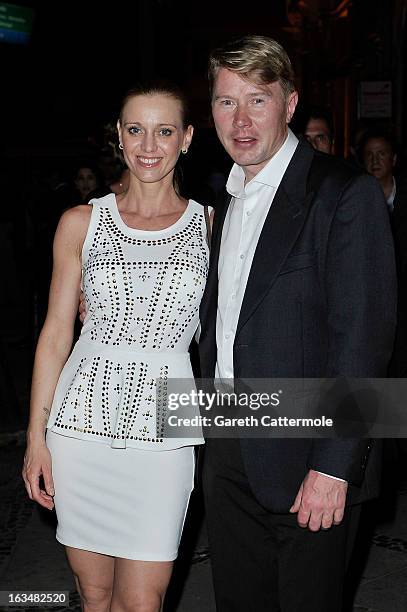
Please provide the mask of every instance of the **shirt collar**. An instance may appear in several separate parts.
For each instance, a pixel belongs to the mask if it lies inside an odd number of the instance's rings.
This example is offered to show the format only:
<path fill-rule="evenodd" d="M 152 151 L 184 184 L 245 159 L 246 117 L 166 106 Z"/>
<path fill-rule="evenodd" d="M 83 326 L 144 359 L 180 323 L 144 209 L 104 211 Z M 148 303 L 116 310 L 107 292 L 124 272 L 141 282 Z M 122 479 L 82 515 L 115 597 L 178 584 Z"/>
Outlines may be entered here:
<path fill-rule="evenodd" d="M 396 194 L 396 182 L 394 176 L 393 177 L 393 186 L 392 191 L 388 199 L 387 198 L 387 203 L 390 208 L 393 209 L 394 205 L 394 201 Z"/>
<path fill-rule="evenodd" d="M 230 172 L 226 187 L 229 194 L 236 198 L 245 198 L 248 189 L 250 193 L 261 185 L 265 185 L 276 189 L 279 185 L 298 144 L 298 139 L 289 128 L 286 139 L 280 148 L 261 171 L 256 175 L 245 185 L 245 175 L 243 170 L 239 165 L 235 163 Z"/>

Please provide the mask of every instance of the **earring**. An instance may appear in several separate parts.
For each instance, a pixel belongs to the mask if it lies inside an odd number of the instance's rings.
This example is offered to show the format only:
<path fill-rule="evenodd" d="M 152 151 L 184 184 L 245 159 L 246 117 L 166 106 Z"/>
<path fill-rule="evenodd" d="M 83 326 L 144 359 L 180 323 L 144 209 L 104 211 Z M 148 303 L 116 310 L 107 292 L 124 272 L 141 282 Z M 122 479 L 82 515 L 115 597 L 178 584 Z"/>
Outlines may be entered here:
<path fill-rule="evenodd" d="M 118 145 L 120 150 L 123 150 L 123 146 L 122 143 L 118 143 L 120 144 Z"/>
<path fill-rule="evenodd" d="M 188 150 L 187 148 L 184 148 L 180 151 L 184 154 L 187 154 Z"/>

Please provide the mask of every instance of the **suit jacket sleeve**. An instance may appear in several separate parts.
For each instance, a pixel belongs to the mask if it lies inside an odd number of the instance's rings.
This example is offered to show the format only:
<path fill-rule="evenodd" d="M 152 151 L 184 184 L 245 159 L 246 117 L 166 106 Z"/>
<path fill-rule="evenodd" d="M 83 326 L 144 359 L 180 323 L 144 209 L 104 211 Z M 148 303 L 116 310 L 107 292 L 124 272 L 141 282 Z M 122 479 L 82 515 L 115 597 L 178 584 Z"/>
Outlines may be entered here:
<path fill-rule="evenodd" d="M 396 276 L 393 243 L 388 213 L 380 185 L 371 177 L 364 175 L 350 179 L 339 197 L 326 245 L 325 267 L 322 278 L 325 285 L 329 344 L 327 370 L 327 377 L 385 377 L 393 345 L 396 316 Z M 371 444 L 368 438 L 343 438 L 339 439 L 324 439 L 314 441 L 309 459 L 310 468 L 342 478 L 354 484 L 360 484 Z"/>

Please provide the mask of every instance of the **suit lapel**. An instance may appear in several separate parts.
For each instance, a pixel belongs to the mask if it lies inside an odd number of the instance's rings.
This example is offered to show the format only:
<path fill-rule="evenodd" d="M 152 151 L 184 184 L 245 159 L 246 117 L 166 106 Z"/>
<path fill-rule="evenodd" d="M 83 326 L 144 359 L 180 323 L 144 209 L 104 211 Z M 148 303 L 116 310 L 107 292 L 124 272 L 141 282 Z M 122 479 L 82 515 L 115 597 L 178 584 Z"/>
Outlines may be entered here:
<path fill-rule="evenodd" d="M 201 334 L 211 322 L 216 324 L 218 289 L 218 265 L 222 232 L 224 222 L 231 199 L 231 195 L 226 195 L 223 206 L 216 208 L 216 212 L 214 216 L 214 222 L 212 230 L 212 239 L 210 257 L 210 262 L 206 284 L 200 307 Z"/>
<path fill-rule="evenodd" d="M 236 332 L 236 336 L 248 319 L 264 298 L 269 290 L 296 241 L 307 217 L 308 210 L 313 199 L 314 192 L 306 193 L 307 179 L 313 156 L 312 148 L 300 141 L 276 193 L 263 227 L 254 256 L 243 300 Z"/>

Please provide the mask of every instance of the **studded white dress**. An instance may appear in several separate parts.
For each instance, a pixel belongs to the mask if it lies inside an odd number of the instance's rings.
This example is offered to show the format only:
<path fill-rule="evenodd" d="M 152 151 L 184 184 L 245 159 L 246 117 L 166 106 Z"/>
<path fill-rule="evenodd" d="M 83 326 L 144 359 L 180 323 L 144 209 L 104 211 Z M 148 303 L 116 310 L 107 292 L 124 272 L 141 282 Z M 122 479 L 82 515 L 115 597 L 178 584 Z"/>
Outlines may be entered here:
<path fill-rule="evenodd" d="M 68 546 L 130 559 L 165 561 L 176 558 L 184 520 L 193 483 L 194 459 L 193 445 L 204 443 L 201 434 L 194 438 L 164 438 L 165 404 L 156 399 L 157 379 L 165 385 L 168 378 L 193 378 L 188 348 L 199 323 L 199 304 L 203 293 L 208 267 L 208 250 L 203 206 L 191 200 L 181 218 L 171 226 L 161 231 L 145 231 L 128 227 L 120 217 L 114 193 L 92 201 L 93 209 L 82 253 L 82 282 L 88 312 L 80 336 L 61 373 L 55 393 L 48 424 L 47 443 L 51 453 L 55 493 L 55 505 L 58 519 L 57 540 Z"/>

